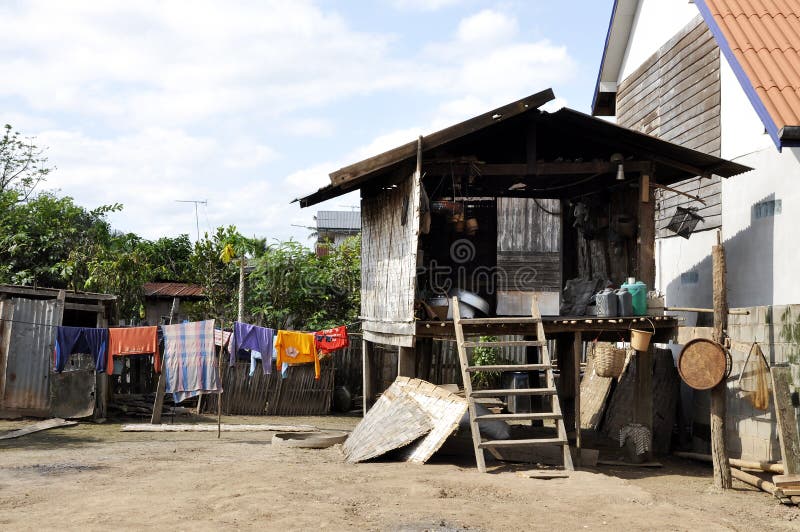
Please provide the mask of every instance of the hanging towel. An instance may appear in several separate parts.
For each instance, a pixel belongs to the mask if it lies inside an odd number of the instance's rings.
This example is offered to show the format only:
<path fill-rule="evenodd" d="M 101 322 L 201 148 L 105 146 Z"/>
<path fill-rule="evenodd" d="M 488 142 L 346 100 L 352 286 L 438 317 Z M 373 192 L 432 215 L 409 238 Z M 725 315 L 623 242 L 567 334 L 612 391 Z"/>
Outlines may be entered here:
<path fill-rule="evenodd" d="M 106 370 L 108 374 L 113 374 L 113 356 L 121 356 L 145 354 L 154 354 L 154 366 L 156 374 L 161 372 L 161 360 L 158 348 L 158 326 L 150 326 L 146 327 L 120 328 L 108 328 L 109 336 L 108 358 L 107 359 Z"/>
<path fill-rule="evenodd" d="M 58 326 L 56 333 L 56 341 L 54 355 L 54 370 L 58 373 L 62 372 L 69 356 L 75 353 L 87 353 L 92 355 L 94 359 L 96 372 L 103 372 L 106 367 L 106 352 L 109 336 L 107 328 L 88 328 L 80 327 Z"/>
<path fill-rule="evenodd" d="M 164 339 L 163 367 L 167 393 L 172 393 L 176 404 L 188 398 L 207 393 L 222 393 L 222 388 L 219 379 L 218 367 L 215 355 L 214 332 L 214 319 L 198 322 L 193 322 L 161 326 Z"/>
<path fill-rule="evenodd" d="M 229 348 L 230 358 L 229 365 L 234 365 L 236 361 L 236 354 L 239 349 L 250 349 L 261 353 L 263 374 L 267 374 L 271 373 L 272 362 L 273 358 L 273 341 L 275 334 L 275 330 L 267 328 L 234 321 L 233 334 Z"/>
<path fill-rule="evenodd" d="M 346 326 L 333 327 L 335 328 L 321 330 L 314 333 L 316 348 L 320 355 L 327 355 L 334 351 L 345 348 L 349 346 L 349 339 Z"/>
<path fill-rule="evenodd" d="M 250 355 L 250 365 L 249 376 L 253 378 L 257 364 L 256 360 L 262 360 L 262 365 L 263 367 L 263 362 L 261 353 L 255 350 L 251 350 Z"/>
<path fill-rule="evenodd" d="M 276 365 L 281 368 L 284 378 L 289 365 L 293 365 L 313 362 L 315 365 L 315 379 L 320 379 L 320 369 L 319 358 L 316 349 L 314 333 L 309 333 L 279 330 L 277 335 L 277 339 L 275 343 L 276 352 Z"/>

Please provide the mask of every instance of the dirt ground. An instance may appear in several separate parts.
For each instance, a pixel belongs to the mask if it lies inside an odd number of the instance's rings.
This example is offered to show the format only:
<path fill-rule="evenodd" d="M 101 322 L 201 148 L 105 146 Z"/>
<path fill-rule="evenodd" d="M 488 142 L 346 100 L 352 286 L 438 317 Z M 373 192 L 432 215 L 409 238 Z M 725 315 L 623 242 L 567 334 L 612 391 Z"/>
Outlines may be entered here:
<path fill-rule="evenodd" d="M 120 423 L 85 424 L 46 431 L 0 442 L 0 530 L 78 529 L 85 530 L 203 530 L 238 529 L 301 530 L 552 530 L 800 530 L 800 509 L 779 504 L 775 499 L 736 481 L 735 489 L 721 494 L 710 488 L 710 467 L 681 460 L 664 460 L 664 469 L 609 467 L 576 472 L 567 479 L 539 480 L 519 477 L 511 468 L 495 468 L 490 474 L 478 474 L 471 460 L 437 457 L 424 466 L 387 461 L 358 464 L 345 464 L 339 445 L 325 450 L 305 450 L 270 446 L 271 433 L 223 433 L 219 440 L 215 433 L 120 433 Z M 254 418 L 232 417 L 222 420 L 227 423 L 311 424 L 321 428 L 351 429 L 359 420 L 345 417 L 289 418 Z M 0 434 L 30 422 L 0 422 Z"/>

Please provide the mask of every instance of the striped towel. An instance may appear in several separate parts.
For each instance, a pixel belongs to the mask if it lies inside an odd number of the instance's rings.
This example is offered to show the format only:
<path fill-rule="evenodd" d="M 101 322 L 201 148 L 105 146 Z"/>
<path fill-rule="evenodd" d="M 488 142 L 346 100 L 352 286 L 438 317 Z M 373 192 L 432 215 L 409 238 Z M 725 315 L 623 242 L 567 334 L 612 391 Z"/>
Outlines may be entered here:
<path fill-rule="evenodd" d="M 223 393 L 219 380 L 218 368 L 214 346 L 214 320 L 162 326 L 164 340 L 163 369 L 166 382 L 165 392 L 173 393 L 176 404 L 188 398 L 207 393 Z"/>

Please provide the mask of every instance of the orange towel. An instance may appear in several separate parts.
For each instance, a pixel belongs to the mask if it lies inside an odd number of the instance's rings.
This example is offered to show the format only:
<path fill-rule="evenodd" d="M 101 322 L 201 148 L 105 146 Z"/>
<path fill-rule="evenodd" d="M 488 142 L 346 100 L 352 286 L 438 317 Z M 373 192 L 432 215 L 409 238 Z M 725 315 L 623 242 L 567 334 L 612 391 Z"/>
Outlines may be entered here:
<path fill-rule="evenodd" d="M 106 367 L 108 375 L 113 373 L 113 356 L 120 356 L 144 354 L 153 354 L 155 372 L 160 374 L 161 368 L 160 354 L 158 351 L 157 326 L 150 326 L 146 327 L 120 328 L 109 328 L 109 338 L 108 359 Z"/>
<path fill-rule="evenodd" d="M 315 367 L 315 379 L 320 379 L 320 363 L 316 348 L 314 333 L 309 333 L 279 330 L 277 336 L 275 343 L 276 359 L 276 367 L 280 372 L 283 362 L 292 365 L 314 362 Z"/>

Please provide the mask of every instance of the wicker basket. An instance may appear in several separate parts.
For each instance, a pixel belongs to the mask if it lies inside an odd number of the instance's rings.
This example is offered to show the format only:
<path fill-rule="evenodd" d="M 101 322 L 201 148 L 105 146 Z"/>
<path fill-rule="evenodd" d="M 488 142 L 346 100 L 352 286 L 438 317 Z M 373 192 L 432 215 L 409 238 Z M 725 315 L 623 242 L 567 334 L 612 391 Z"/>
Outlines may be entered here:
<path fill-rule="evenodd" d="M 597 375 L 601 377 L 609 377 L 618 378 L 622 373 L 626 357 L 626 350 L 617 348 L 614 344 L 608 343 L 601 343 L 599 342 L 595 344 L 594 353 L 594 370 Z"/>

